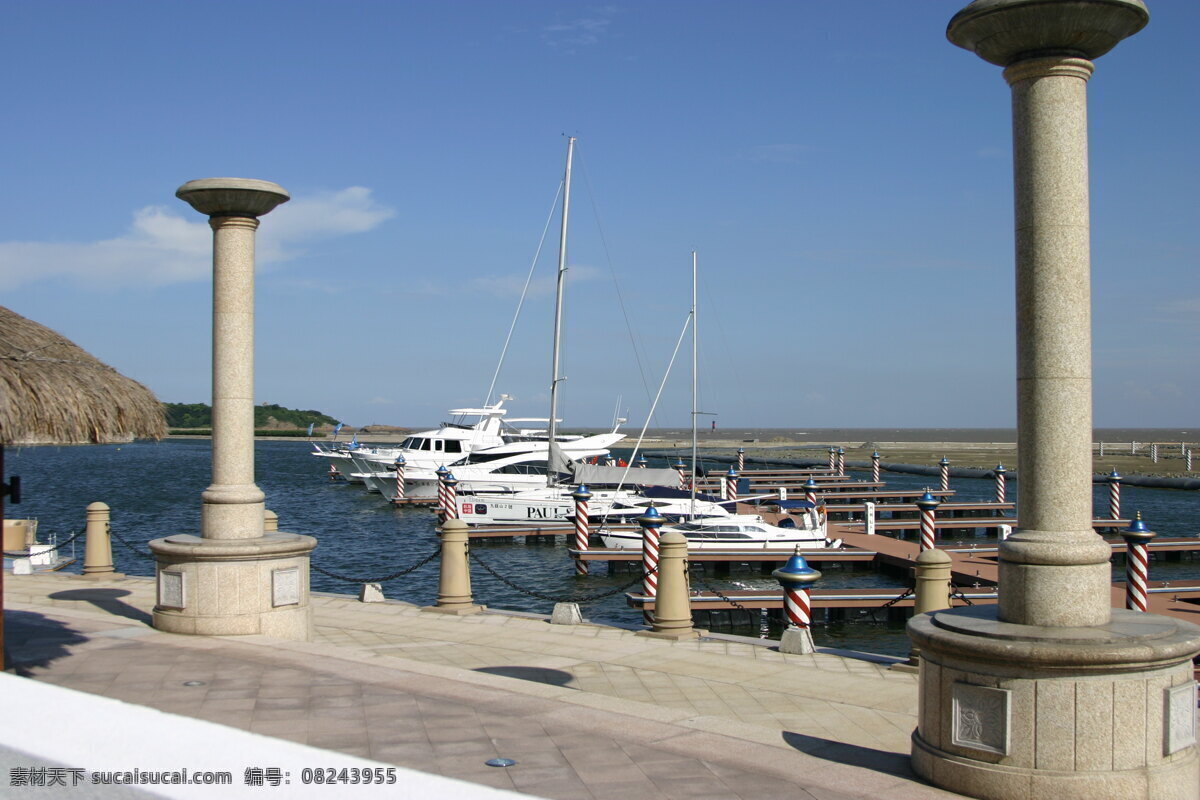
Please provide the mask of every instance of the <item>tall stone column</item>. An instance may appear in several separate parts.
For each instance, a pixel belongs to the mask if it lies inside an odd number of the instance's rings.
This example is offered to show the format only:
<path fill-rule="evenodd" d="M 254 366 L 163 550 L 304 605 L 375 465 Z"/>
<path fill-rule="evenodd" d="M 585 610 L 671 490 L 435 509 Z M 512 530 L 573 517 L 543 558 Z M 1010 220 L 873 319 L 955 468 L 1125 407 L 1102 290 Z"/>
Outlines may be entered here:
<path fill-rule="evenodd" d="M 309 554 L 317 542 L 311 537 L 264 531 L 264 496 L 254 480 L 254 247 L 259 218 L 290 198 L 287 192 L 276 184 L 257 180 L 219 178 L 190 181 L 175 193 L 208 218 L 213 231 L 212 483 L 201 494 L 201 536 L 181 534 L 150 542 L 158 562 L 158 599 L 154 612 L 154 627 L 172 632 L 216 635 L 261 633 L 282 638 L 309 639 L 312 620 L 308 603 Z"/>
<path fill-rule="evenodd" d="M 981 798 L 1195 798 L 1200 790 L 1200 765 L 1196 751 L 1196 691 L 1191 660 L 1200 649 L 1200 627 L 1170 618 L 1111 609 L 1110 548 L 1091 527 L 1091 330 L 1086 87 L 1096 59 L 1145 26 L 1150 16 L 1141 0 L 976 0 L 950 20 L 948 39 L 1001 67 L 1012 92 L 1016 238 L 1017 417 L 1021 487 L 1018 510 L 1021 530 L 1000 544 L 999 606 L 937 611 L 913 617 L 908 629 L 922 656 L 919 725 L 913 736 L 913 769 L 940 787 Z"/>

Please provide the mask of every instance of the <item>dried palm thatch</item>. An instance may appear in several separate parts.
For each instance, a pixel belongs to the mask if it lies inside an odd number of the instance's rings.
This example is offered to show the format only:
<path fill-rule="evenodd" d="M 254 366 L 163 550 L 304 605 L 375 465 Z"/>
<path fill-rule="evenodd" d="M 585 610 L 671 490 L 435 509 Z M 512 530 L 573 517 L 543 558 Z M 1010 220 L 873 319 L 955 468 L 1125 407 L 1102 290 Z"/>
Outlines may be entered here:
<path fill-rule="evenodd" d="M 57 333 L 0 305 L 0 444 L 75 443 L 95 443 L 125 441 L 138 437 L 160 439 L 167 433 L 162 405 L 146 387 L 122 375 Z"/>

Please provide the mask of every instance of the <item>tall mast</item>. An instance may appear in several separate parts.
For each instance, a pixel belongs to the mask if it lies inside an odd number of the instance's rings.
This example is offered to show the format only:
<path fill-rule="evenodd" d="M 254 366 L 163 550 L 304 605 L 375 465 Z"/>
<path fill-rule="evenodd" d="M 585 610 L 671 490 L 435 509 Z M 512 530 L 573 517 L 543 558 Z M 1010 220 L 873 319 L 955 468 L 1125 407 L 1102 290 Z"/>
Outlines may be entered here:
<path fill-rule="evenodd" d="M 558 384 L 561 379 L 559 375 L 560 359 L 560 346 L 562 322 L 562 309 L 567 258 L 567 238 L 570 192 L 571 172 L 575 137 L 568 137 L 568 145 L 563 185 L 563 198 L 560 235 L 552 352 L 552 379 L 550 391 L 550 403 L 548 433 L 548 455 L 547 485 L 553 485 L 555 478 L 555 461 L 552 451 L 556 441 L 557 429 L 557 396 Z"/>
<path fill-rule="evenodd" d="M 691 404 L 692 444 L 691 471 L 690 487 L 691 513 L 695 514 L 695 501 L 697 474 L 698 440 L 697 418 L 699 413 L 698 408 L 698 394 L 697 389 L 698 383 L 697 368 L 698 356 L 697 281 L 697 252 L 692 250 L 692 300 L 691 311 L 692 333 L 692 363 Z"/>

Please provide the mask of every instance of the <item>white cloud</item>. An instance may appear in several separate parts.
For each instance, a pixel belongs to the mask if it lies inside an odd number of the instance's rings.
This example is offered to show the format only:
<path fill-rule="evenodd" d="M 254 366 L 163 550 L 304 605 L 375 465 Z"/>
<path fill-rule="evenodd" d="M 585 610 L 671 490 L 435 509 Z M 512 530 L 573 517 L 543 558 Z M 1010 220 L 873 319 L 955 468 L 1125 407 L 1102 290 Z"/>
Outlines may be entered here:
<path fill-rule="evenodd" d="M 569 54 L 574 53 L 576 48 L 596 45 L 607 32 L 613 17 L 617 10 L 613 5 L 594 9 L 594 16 L 577 18 L 572 20 L 547 25 L 542 27 L 542 39 L 549 47 Z"/>
<path fill-rule="evenodd" d="M 0 289 L 10 289 L 48 279 L 62 279 L 91 287 L 157 286 L 208 279 L 211 271 L 212 234 L 207 222 L 197 215 L 192 218 L 162 206 L 148 206 L 135 211 L 128 231 L 114 238 L 84 243 L 0 242 Z M 261 263 L 280 262 L 297 256 L 303 243 L 370 230 L 394 214 L 394 210 L 377 205 L 366 187 L 352 187 L 334 192 L 319 193 L 290 201 L 265 218 L 256 243 L 256 259 Z"/>
<path fill-rule="evenodd" d="M 503 276 L 488 276 L 476 278 L 470 282 L 470 286 L 478 291 L 494 295 L 519 297 L 525 284 L 526 275 L 507 275 Z M 569 284 L 594 280 L 600 277 L 603 273 L 595 267 L 584 265 L 570 265 L 567 271 L 567 280 Z M 528 297 L 544 296 L 555 292 L 556 279 L 553 275 L 543 277 L 535 277 L 530 283 Z"/>

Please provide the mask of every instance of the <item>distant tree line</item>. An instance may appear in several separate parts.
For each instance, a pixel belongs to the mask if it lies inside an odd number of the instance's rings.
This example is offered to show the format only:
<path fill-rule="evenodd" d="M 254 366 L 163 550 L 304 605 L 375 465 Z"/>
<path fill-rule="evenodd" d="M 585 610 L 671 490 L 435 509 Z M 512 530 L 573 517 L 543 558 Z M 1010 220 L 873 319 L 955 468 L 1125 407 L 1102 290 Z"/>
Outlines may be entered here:
<path fill-rule="evenodd" d="M 336 425 L 338 420 L 315 410 L 302 410 L 290 409 L 274 404 L 262 404 L 254 408 L 254 424 L 257 429 L 273 426 L 305 428 L 311 423 L 319 426 Z M 210 405 L 202 403 L 163 403 L 169 428 L 207 428 L 212 426 L 212 410 Z"/>

